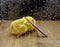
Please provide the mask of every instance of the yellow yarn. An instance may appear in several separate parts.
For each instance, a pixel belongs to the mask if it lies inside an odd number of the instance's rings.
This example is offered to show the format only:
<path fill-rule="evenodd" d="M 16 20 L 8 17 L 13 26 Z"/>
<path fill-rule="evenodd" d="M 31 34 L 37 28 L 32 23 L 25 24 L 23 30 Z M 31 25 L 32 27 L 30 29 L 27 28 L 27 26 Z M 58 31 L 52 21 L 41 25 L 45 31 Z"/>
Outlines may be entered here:
<path fill-rule="evenodd" d="M 23 18 L 16 20 L 12 21 L 11 26 L 10 24 L 10 29 L 12 34 L 19 34 L 20 35 L 28 31 L 35 29 L 32 25 L 32 24 L 28 22 L 25 18 L 24 16 Z M 31 22 L 36 24 L 36 20 L 30 16 L 25 17 L 28 18 Z"/>

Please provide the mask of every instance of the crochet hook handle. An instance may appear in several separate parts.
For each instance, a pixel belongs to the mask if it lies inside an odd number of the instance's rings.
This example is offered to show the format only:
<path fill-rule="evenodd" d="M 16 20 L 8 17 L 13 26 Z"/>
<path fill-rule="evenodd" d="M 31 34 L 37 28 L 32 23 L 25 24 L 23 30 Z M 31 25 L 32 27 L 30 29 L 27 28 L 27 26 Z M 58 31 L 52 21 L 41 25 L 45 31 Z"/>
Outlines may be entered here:
<path fill-rule="evenodd" d="M 46 37 L 48 36 L 35 24 L 30 21 L 30 20 L 25 17 L 25 19 L 29 22 L 40 32 Z"/>

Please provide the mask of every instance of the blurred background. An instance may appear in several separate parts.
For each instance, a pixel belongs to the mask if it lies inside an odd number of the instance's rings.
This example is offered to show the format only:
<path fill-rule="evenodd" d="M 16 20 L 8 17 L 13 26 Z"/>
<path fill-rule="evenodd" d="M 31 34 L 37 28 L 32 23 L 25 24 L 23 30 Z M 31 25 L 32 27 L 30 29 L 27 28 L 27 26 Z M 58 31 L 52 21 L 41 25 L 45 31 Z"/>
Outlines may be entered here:
<path fill-rule="evenodd" d="M 29 15 L 33 17 L 37 20 L 60 20 L 60 0 L 0 0 L 0 19 L 11 20 L 17 19 L 22 17 L 25 16 Z"/>
<path fill-rule="evenodd" d="M 60 0 L 0 0 L 0 47 L 60 47 Z M 24 16 L 28 16 L 29 15 L 35 18 L 37 21 L 36 25 L 40 26 L 38 27 L 42 29 L 40 30 L 43 30 L 43 32 L 45 32 L 47 34 L 48 38 L 46 38 L 40 33 L 36 30 L 37 31 L 32 31 L 28 33 L 25 34 L 28 34 L 20 37 L 19 38 L 10 34 L 10 25 L 13 20 L 18 19 Z"/>

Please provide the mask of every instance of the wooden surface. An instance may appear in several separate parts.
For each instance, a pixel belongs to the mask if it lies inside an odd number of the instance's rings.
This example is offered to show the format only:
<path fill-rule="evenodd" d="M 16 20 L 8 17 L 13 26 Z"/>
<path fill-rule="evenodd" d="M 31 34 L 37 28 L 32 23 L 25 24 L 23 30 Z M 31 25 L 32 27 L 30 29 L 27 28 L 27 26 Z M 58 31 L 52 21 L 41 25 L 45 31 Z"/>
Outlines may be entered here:
<path fill-rule="evenodd" d="M 10 29 L 9 31 L 9 26 L 11 22 L 12 21 L 2 21 L 2 25 L 0 22 L 0 47 L 60 47 L 60 21 L 37 21 L 37 25 L 48 35 L 48 38 L 43 37 L 42 34 L 36 31 L 27 35 L 18 37 L 14 36 L 9 33 Z"/>

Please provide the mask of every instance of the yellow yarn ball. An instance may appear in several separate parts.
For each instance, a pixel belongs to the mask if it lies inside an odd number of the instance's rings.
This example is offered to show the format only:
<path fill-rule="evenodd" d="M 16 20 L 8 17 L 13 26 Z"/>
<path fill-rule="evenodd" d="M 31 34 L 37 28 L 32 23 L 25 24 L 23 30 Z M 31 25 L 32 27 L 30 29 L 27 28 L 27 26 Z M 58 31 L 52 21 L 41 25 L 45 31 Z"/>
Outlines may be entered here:
<path fill-rule="evenodd" d="M 12 21 L 11 25 L 10 26 L 10 30 L 12 31 L 9 31 L 13 34 L 19 34 L 19 35 L 23 34 L 28 31 L 35 29 L 32 25 L 32 24 L 28 22 L 25 18 L 24 16 L 23 18 Z M 36 24 L 36 20 L 30 16 L 25 17 L 28 18 L 31 22 Z"/>

